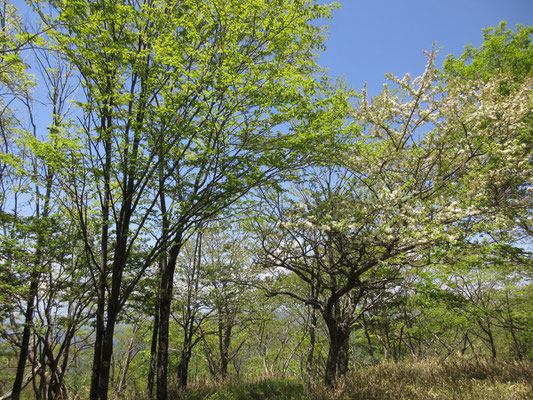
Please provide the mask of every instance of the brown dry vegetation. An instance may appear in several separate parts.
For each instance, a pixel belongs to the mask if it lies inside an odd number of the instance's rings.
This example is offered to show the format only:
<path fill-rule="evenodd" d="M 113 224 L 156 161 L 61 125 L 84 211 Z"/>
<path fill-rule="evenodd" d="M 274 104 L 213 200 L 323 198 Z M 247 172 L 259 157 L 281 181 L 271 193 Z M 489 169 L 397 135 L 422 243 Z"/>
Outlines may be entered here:
<path fill-rule="evenodd" d="M 244 383 L 230 383 L 215 385 L 196 385 L 184 393 L 173 392 L 175 398 L 190 400 L 208 399 L 213 400 L 277 399 L 334 400 L 378 400 L 395 399 L 416 400 L 439 399 L 476 400 L 527 400 L 533 398 L 533 362 L 523 362 L 455 357 L 444 360 L 434 359 L 414 360 L 397 363 L 387 362 L 353 371 L 348 376 L 336 389 L 327 389 L 318 385 L 309 391 L 302 382 L 279 378 L 273 378 Z"/>

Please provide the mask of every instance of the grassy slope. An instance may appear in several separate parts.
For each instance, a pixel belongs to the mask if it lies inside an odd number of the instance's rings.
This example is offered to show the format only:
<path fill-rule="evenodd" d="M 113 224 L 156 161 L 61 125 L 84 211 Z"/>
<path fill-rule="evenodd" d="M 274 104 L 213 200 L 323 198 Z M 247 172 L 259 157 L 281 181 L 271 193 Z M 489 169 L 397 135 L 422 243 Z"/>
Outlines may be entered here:
<path fill-rule="evenodd" d="M 302 382 L 274 378 L 248 383 L 215 385 L 192 388 L 185 393 L 174 393 L 173 398 L 180 398 L 188 400 L 254 400 L 269 399 L 312 400 L 357 399 L 365 400 L 394 399 L 412 399 L 421 400 L 432 399 L 483 400 L 522 399 L 526 400 L 533 399 L 533 362 L 522 362 L 477 360 L 461 358 L 453 358 L 443 361 L 434 359 L 396 363 L 386 363 L 354 371 L 335 390 L 328 390 L 320 386 L 308 392 Z"/>

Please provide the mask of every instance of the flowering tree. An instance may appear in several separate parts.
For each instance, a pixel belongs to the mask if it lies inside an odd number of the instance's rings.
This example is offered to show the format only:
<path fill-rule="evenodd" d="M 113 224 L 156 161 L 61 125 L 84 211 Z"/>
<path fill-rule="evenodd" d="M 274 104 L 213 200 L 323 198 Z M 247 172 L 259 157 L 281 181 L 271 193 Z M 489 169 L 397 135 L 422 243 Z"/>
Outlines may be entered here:
<path fill-rule="evenodd" d="M 533 32 L 533 27 L 517 26 L 516 32 L 506 29 L 506 23 L 502 22 L 496 27 L 484 29 L 484 43 L 478 49 L 468 46 L 460 57 L 448 56 L 444 64 L 445 77 L 451 82 L 468 81 L 470 88 L 478 97 L 477 104 L 481 105 L 478 110 L 464 109 L 464 115 L 474 110 L 471 119 L 477 118 L 478 127 L 499 141 L 493 146 L 486 146 L 485 151 L 490 155 L 491 163 L 486 166 L 493 171 L 486 178 L 484 194 L 489 202 L 499 205 L 500 226 L 506 229 L 492 230 L 492 238 L 500 242 L 516 245 L 521 242 L 530 243 L 533 236 L 531 225 L 531 159 L 530 154 L 532 149 L 531 80 L 533 65 L 533 45 L 530 39 Z"/>
<path fill-rule="evenodd" d="M 281 222 L 263 237 L 264 257 L 262 263 L 273 271 L 287 270 L 295 274 L 310 287 L 312 296 L 304 296 L 286 288 L 275 288 L 270 291 L 296 297 L 317 309 L 328 327 L 330 345 L 325 374 L 326 384 L 332 384 L 337 376 L 344 376 L 346 352 L 351 326 L 370 304 L 368 294 L 384 291 L 389 283 L 399 277 L 403 266 L 420 267 L 432 262 L 438 249 L 446 249 L 498 227 L 507 229 L 509 220 L 502 213 L 511 203 L 516 210 L 527 210 L 531 192 L 523 188 L 531 178 L 530 145 L 531 86 L 533 79 L 527 76 L 518 84 L 509 74 L 497 73 L 491 79 L 466 81 L 459 76 L 443 76 L 434 67 L 435 52 L 430 52 L 424 75 L 413 80 L 407 75 L 402 79 L 389 75 L 393 88 L 386 86 L 380 95 L 369 100 L 364 90 L 359 106 L 354 112 L 354 118 L 363 128 L 361 134 L 337 160 L 338 167 L 328 167 L 320 173 L 309 176 L 313 186 L 294 192 L 290 201 L 276 205 Z M 510 89 L 502 94 L 501 87 Z"/>

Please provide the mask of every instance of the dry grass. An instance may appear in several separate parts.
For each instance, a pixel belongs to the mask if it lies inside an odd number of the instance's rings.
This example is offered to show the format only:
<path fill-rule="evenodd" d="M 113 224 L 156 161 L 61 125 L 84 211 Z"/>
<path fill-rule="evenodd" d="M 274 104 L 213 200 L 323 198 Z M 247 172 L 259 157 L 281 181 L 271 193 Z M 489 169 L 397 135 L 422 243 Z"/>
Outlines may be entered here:
<path fill-rule="evenodd" d="M 175 392 L 171 398 L 176 399 L 181 398 L 187 400 L 249 400 L 273 399 L 284 400 L 383 400 L 394 399 L 417 400 L 440 399 L 475 400 L 526 400 L 533 399 L 533 362 L 519 362 L 484 359 L 479 360 L 458 357 L 445 360 L 430 359 L 381 364 L 354 371 L 334 389 L 328 389 L 318 384 L 310 393 L 305 388 L 304 383 L 285 379 L 273 378 L 244 383 L 207 384 L 191 388 L 186 392 L 179 393 Z"/>
<path fill-rule="evenodd" d="M 215 384 L 217 383 L 207 383 L 203 385 L 191 385 L 186 392 L 179 392 L 169 393 L 169 398 L 175 399 L 192 400 L 259 400 L 263 399 L 267 400 L 301 400 L 306 398 L 304 386 L 299 382 L 287 379 L 270 377 L 252 382 L 246 382 L 234 383 L 230 382 Z"/>
<path fill-rule="evenodd" d="M 339 399 L 370 400 L 401 399 L 417 400 L 436 399 L 478 400 L 533 399 L 533 363 L 529 362 L 495 361 L 486 359 L 480 360 L 464 358 L 452 358 L 447 360 L 430 359 L 397 363 L 385 363 L 356 371 L 348 376 L 345 382 L 341 383 L 335 390 L 327 390 L 323 388 L 317 388 L 312 395 L 313 400 Z"/>

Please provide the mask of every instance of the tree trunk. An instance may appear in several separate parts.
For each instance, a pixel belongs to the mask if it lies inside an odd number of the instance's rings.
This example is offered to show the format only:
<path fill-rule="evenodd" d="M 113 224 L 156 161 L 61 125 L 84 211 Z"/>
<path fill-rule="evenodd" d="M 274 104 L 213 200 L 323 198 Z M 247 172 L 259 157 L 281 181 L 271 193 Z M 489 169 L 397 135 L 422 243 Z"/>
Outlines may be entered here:
<path fill-rule="evenodd" d="M 232 334 L 233 322 L 228 314 L 229 314 L 226 309 L 226 314 L 219 321 L 219 345 L 220 359 L 219 372 L 220 376 L 224 381 L 227 377 L 228 367 L 230 360 L 229 354 L 230 350 Z"/>
<path fill-rule="evenodd" d="M 497 354 L 496 348 L 492 332 L 490 320 L 486 319 L 485 321 L 486 325 L 486 327 L 481 320 L 478 320 L 478 324 L 481 328 L 487 335 L 488 340 L 491 352 L 491 356 L 494 360 L 496 358 Z"/>
<path fill-rule="evenodd" d="M 330 337 L 330 341 L 329 345 L 328 356 L 326 363 L 325 370 L 325 382 L 326 386 L 331 387 L 335 386 L 337 368 L 338 362 L 338 353 L 341 345 L 338 341 L 338 337 L 334 336 Z"/>
<path fill-rule="evenodd" d="M 19 400 L 23 384 L 26 362 L 28 356 L 30 339 L 33 321 L 33 316 L 35 305 L 35 300 L 38 288 L 38 277 L 37 266 L 35 266 L 32 274 L 30 286 L 30 292 L 26 308 L 25 316 L 25 320 L 22 339 L 21 346 L 17 368 L 14 383 L 12 389 L 11 400 Z"/>
<path fill-rule="evenodd" d="M 46 233 L 41 229 L 38 233 L 36 246 L 34 256 L 32 260 L 32 269 L 30 279 L 30 289 L 24 319 L 24 326 L 20 351 L 15 378 L 13 385 L 11 398 L 14 400 L 19 400 L 23 382 L 25 369 L 29 351 L 29 345 L 33 322 L 33 317 L 40 279 L 43 250 L 46 239 Z M 46 187 L 42 215 L 39 209 L 39 186 L 36 185 L 37 200 L 36 207 L 36 215 L 38 219 L 46 222 L 48 218 L 50 210 L 50 201 L 52 189 L 52 181 L 54 174 L 53 170 L 48 170 L 46 180 Z M 37 173 L 35 168 L 35 175 Z"/>
<path fill-rule="evenodd" d="M 97 400 L 97 395 L 98 384 L 101 374 L 101 365 L 102 349 L 105 332 L 105 316 L 104 318 L 105 310 L 105 282 L 103 274 L 101 272 L 97 292 L 97 299 L 96 322 L 95 340 L 94 349 L 92 369 L 90 399 L 93 400 Z"/>
<path fill-rule="evenodd" d="M 514 320 L 510 304 L 508 291 L 506 291 L 506 308 L 509 320 L 509 328 L 513 341 L 516 354 L 518 357 L 521 362 L 523 358 L 523 357 L 519 342 L 517 338 L 515 333 Z"/>
<path fill-rule="evenodd" d="M 460 355 L 462 356 L 465 355 L 467 349 L 468 343 L 468 333 L 469 332 L 465 333 L 463 337 L 462 344 L 460 351 Z"/>
<path fill-rule="evenodd" d="M 107 400 L 108 396 L 109 381 L 111 368 L 111 361 L 113 353 L 113 340 L 117 314 L 112 309 L 108 314 L 108 319 L 102 345 L 102 354 L 100 362 L 100 372 L 97 391 L 97 400 Z"/>
<path fill-rule="evenodd" d="M 494 360 L 495 359 L 497 355 L 496 348 L 491 328 L 490 323 L 487 323 L 487 332 L 489 340 L 491 351 L 491 356 Z"/>
<path fill-rule="evenodd" d="M 40 373 L 41 369 L 41 365 L 40 364 L 36 366 L 34 362 L 34 365 L 31 372 L 28 373 L 23 379 L 21 388 L 24 389 L 29 383 L 33 381 L 35 376 Z M 1 395 L 0 396 L 0 400 L 8 400 L 13 398 L 12 395 L 12 391 L 10 391 Z"/>
<path fill-rule="evenodd" d="M 140 323 L 136 323 L 133 329 L 132 335 L 129 342 L 126 354 L 126 358 L 125 363 L 121 375 L 117 390 L 117 398 L 120 398 L 122 394 L 126 387 L 127 381 L 127 374 L 132 357 L 134 340 L 138 330 L 140 326 Z"/>
<path fill-rule="evenodd" d="M 188 350 L 184 350 L 182 353 L 181 359 L 179 364 L 178 367 L 177 373 L 178 377 L 178 387 L 182 389 L 186 388 L 187 387 L 188 379 L 188 368 L 191 356 L 191 352 Z"/>
<path fill-rule="evenodd" d="M 368 350 L 372 360 L 372 364 L 375 364 L 375 360 L 372 342 L 371 339 L 368 329 L 368 324 L 363 313 L 362 315 L 362 319 L 363 323 L 365 336 L 367 340 L 368 346 Z"/>
<path fill-rule="evenodd" d="M 345 375 L 347 367 L 347 345 L 349 342 L 349 331 L 346 331 L 339 327 L 337 321 L 330 322 L 326 321 L 330 337 L 329 347 L 325 370 L 325 382 L 326 386 L 333 387 L 335 384 L 337 377 L 342 377 Z"/>
<path fill-rule="evenodd" d="M 309 348 L 307 356 L 306 365 L 306 370 L 307 378 L 311 384 L 314 380 L 313 365 L 315 344 L 316 340 L 316 331 L 317 319 L 316 310 L 313 308 L 311 308 L 310 313 L 310 322 L 309 329 L 310 341 Z"/>
<path fill-rule="evenodd" d="M 168 400 L 168 359 L 169 327 L 170 313 L 172 298 L 173 284 L 174 274 L 178 257 L 181 247 L 181 234 L 180 234 L 170 250 L 168 261 L 164 269 L 161 270 L 161 281 L 159 299 L 159 321 L 158 338 L 157 361 L 157 400 Z"/>
<path fill-rule="evenodd" d="M 126 235 L 117 235 L 116 247 L 113 258 L 111 289 L 107 304 L 107 318 L 101 344 L 101 355 L 97 366 L 92 367 L 99 371 L 98 378 L 97 387 L 91 387 L 91 400 L 107 400 L 108 396 L 109 382 L 113 349 L 114 330 L 121 307 L 120 302 L 120 290 L 126 257 Z M 128 218 L 126 215 L 124 225 L 128 225 Z"/>
<path fill-rule="evenodd" d="M 349 334 L 344 334 L 341 338 L 341 344 L 338 355 L 337 368 L 337 378 L 344 379 L 346 375 L 348 369 L 349 351 Z"/>
<path fill-rule="evenodd" d="M 154 391 L 155 373 L 157 365 L 157 344 L 158 340 L 159 318 L 159 308 L 157 305 L 156 310 L 154 317 L 152 337 L 151 341 L 150 356 L 150 363 L 148 375 L 147 392 L 147 399 L 150 400 L 154 397 Z"/>
<path fill-rule="evenodd" d="M 100 377 L 102 372 L 101 368 L 102 352 L 105 334 L 105 309 L 107 282 L 108 265 L 109 235 L 109 219 L 111 199 L 110 171 L 111 165 L 111 148 L 112 144 L 110 138 L 106 137 L 104 142 L 105 150 L 105 162 L 103 168 L 104 189 L 103 198 L 101 205 L 101 229 L 100 244 L 101 258 L 97 269 L 98 279 L 96 290 L 97 294 L 96 327 L 92 370 L 90 396 L 90 400 L 97 400 Z M 111 116 L 106 107 L 104 107 L 104 115 L 100 119 L 100 125 L 106 132 L 112 125 Z M 87 258 L 90 262 L 91 258 L 89 254 L 90 243 L 89 238 L 85 237 L 85 250 L 87 254 Z M 80 217 L 83 221 L 84 216 Z"/>

